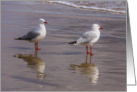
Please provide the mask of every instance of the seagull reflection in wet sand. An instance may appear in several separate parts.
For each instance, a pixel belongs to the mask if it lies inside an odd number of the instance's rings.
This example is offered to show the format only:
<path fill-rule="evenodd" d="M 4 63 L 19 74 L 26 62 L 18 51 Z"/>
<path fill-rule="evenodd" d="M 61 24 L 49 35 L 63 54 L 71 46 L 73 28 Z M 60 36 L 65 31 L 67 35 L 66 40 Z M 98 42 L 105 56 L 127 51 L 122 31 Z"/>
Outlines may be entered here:
<path fill-rule="evenodd" d="M 99 72 L 98 67 L 93 64 L 92 65 L 91 58 L 92 60 L 92 55 L 90 55 L 90 62 L 89 63 L 87 62 L 88 54 L 86 54 L 86 62 L 85 63 L 81 63 L 81 65 L 79 65 L 71 64 L 70 67 L 75 70 L 77 70 L 76 73 L 84 74 L 85 75 L 89 78 L 90 78 L 90 82 L 94 84 L 96 84 L 98 80 L 99 76 Z"/>
<path fill-rule="evenodd" d="M 16 57 L 20 59 L 22 59 L 26 62 L 27 62 L 28 67 L 32 69 L 33 70 L 37 71 L 37 78 L 40 79 L 44 79 L 45 75 L 44 76 L 45 67 L 45 63 L 42 59 L 38 57 L 38 50 L 35 50 L 35 54 L 34 55 L 30 54 L 17 54 L 13 56 Z"/>

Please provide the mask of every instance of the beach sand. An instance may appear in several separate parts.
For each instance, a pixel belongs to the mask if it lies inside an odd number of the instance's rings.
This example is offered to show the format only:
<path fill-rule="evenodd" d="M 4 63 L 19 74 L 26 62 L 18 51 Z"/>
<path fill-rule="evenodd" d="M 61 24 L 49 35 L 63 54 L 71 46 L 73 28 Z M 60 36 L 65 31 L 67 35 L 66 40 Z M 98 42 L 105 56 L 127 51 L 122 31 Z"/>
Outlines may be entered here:
<path fill-rule="evenodd" d="M 125 91 L 126 89 L 126 15 L 119 14 L 115 14 L 104 12 L 85 9 L 76 8 L 62 5 L 54 4 L 39 2 L 13 2 L 2 1 L 1 5 L 1 69 L 1 87 L 2 91 Z M 81 34 L 89 30 L 94 23 L 98 23 L 104 30 L 100 30 L 101 36 L 98 42 L 93 45 L 93 51 L 94 55 L 90 63 L 90 55 L 88 55 L 88 59 L 86 64 L 86 50 L 85 46 L 72 46 L 67 43 L 75 40 L 79 38 Z M 34 43 L 23 41 L 14 40 L 14 39 L 23 35 L 30 31 L 38 25 L 38 18 L 43 18 L 49 23 L 46 25 L 47 31 L 47 36 L 43 40 L 39 42 L 39 46 L 41 50 L 37 52 L 38 56 L 33 58 L 34 52 Z"/>

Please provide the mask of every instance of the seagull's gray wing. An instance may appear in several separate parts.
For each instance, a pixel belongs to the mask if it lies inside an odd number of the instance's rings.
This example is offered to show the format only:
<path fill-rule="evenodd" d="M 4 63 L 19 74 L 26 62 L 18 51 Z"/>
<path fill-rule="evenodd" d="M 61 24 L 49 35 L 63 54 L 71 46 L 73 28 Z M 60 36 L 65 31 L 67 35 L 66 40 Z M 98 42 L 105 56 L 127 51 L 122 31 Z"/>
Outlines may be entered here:
<path fill-rule="evenodd" d="M 31 40 L 35 38 L 41 34 L 37 31 L 31 31 L 25 35 L 22 37 L 21 36 L 22 40 Z"/>
<path fill-rule="evenodd" d="M 86 44 L 93 40 L 93 39 L 97 37 L 96 33 L 92 32 L 94 31 L 89 31 L 87 32 L 86 32 L 83 34 L 82 35 L 77 41 L 77 44 Z"/>
<path fill-rule="evenodd" d="M 97 35 L 92 31 L 87 31 L 89 32 L 85 32 L 84 35 L 83 33 L 81 37 L 84 39 L 86 39 L 89 40 L 87 39 L 91 40 L 97 37 Z"/>

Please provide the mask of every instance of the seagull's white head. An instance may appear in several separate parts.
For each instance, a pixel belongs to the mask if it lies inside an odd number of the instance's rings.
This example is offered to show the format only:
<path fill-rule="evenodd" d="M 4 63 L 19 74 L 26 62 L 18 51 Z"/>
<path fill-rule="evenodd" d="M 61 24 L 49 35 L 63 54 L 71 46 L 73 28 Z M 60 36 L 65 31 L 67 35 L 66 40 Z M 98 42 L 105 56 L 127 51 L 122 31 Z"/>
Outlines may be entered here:
<path fill-rule="evenodd" d="M 93 24 L 91 28 L 93 31 L 101 29 L 104 29 L 101 27 L 97 24 Z"/>
<path fill-rule="evenodd" d="M 47 24 L 47 23 L 44 19 L 40 18 L 39 21 L 41 24 L 45 24 L 43 23 Z"/>

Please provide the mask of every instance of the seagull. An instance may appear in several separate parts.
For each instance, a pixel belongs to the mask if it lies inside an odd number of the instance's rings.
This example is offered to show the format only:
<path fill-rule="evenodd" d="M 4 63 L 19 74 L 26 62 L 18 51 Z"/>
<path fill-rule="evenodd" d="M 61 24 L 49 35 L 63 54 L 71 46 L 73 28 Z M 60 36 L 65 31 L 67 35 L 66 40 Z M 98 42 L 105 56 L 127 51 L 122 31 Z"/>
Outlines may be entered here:
<path fill-rule="evenodd" d="M 37 27 L 33 30 L 29 32 L 25 35 L 21 37 L 16 38 L 15 40 L 24 40 L 32 42 L 35 42 L 35 50 L 40 50 L 40 48 L 38 48 L 38 41 L 39 41 L 45 38 L 46 34 L 46 29 L 44 24 L 48 24 L 47 23 L 44 19 L 40 18 L 39 20 L 39 24 L 38 27 Z"/>
<path fill-rule="evenodd" d="M 92 44 L 96 43 L 100 37 L 100 30 L 98 29 L 104 29 L 97 24 L 93 24 L 91 27 L 91 30 L 84 33 L 82 35 L 78 40 L 71 42 L 67 43 L 69 44 L 76 45 L 86 45 L 87 54 L 95 55 L 92 53 Z M 88 45 L 90 45 L 90 52 L 88 52 Z"/>

